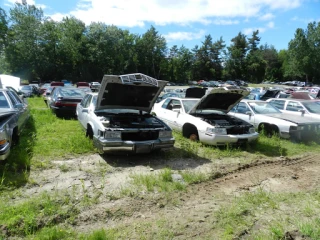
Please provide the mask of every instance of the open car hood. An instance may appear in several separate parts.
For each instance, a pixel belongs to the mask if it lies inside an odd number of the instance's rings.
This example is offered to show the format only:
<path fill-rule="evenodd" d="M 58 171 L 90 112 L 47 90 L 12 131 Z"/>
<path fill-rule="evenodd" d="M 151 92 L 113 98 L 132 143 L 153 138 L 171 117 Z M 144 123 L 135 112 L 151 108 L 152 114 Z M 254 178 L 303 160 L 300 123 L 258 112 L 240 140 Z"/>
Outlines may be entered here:
<path fill-rule="evenodd" d="M 155 79 L 146 75 L 138 73 L 122 75 L 104 75 L 101 84 L 97 99 L 96 110 L 109 109 L 130 109 L 139 110 L 147 112 L 151 111 L 153 105 L 158 97 L 165 86 L 167 82 Z"/>
<path fill-rule="evenodd" d="M 265 101 L 270 98 L 276 98 L 276 97 L 280 92 L 280 90 L 268 90 L 264 93 L 265 94 L 261 96 L 260 99 L 261 100 Z"/>
<path fill-rule="evenodd" d="M 191 113 L 195 113 L 199 111 L 208 110 L 214 110 L 221 111 L 225 113 L 229 112 L 235 105 L 248 95 L 249 95 L 250 92 L 246 90 L 238 89 L 226 90 L 222 88 L 217 88 L 209 91 L 206 95 L 202 97 L 198 103 L 188 112 Z"/>

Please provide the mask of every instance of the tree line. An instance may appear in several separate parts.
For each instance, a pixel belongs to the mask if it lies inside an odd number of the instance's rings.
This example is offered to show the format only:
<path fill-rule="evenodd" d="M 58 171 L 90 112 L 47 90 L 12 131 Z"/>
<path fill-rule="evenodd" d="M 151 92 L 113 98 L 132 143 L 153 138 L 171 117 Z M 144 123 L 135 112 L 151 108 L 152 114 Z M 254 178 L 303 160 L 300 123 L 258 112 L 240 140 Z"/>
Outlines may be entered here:
<path fill-rule="evenodd" d="M 226 46 L 223 36 L 214 41 L 210 34 L 205 36 L 203 42 L 191 49 L 181 46 L 167 47 L 166 39 L 152 26 L 143 34 L 134 34 L 115 26 L 97 22 L 92 23 L 87 26 L 80 20 L 73 17 L 66 17 L 61 21 L 55 21 L 45 16 L 43 10 L 32 5 L 16 3 L 9 13 L 0 8 L 0 73 L 11 74 L 30 81 L 34 80 L 49 81 L 67 79 L 73 81 L 99 81 L 104 74 L 122 74 L 140 72 L 159 79 L 163 79 L 174 82 L 185 82 L 193 80 L 214 80 L 241 79 L 256 83 L 264 81 L 279 81 L 296 80 L 320 82 L 320 22 L 310 22 L 306 29 L 297 28 L 294 37 L 288 44 L 288 49 L 278 51 L 271 45 L 267 44 L 261 45 L 258 29 L 248 37 L 240 32 L 231 41 L 230 45 Z"/>

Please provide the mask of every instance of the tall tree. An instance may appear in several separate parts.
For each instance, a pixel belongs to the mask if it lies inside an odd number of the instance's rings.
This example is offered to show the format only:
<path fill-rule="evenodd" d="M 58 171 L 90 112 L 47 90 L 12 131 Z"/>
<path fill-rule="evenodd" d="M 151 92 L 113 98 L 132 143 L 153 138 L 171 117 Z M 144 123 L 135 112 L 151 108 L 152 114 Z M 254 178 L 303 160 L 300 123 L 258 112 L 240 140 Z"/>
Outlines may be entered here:
<path fill-rule="evenodd" d="M 244 79 L 246 75 L 246 54 L 248 49 L 248 45 L 247 40 L 245 35 L 240 32 L 239 31 L 238 35 L 231 40 L 231 44 L 228 48 L 226 64 L 226 70 L 225 74 L 233 79 Z"/>
<path fill-rule="evenodd" d="M 39 9 L 32 5 L 22 4 L 16 3 L 13 9 L 10 9 L 10 27 L 8 31 L 7 43 L 6 52 L 6 58 L 13 73 L 14 74 L 24 78 L 30 79 L 37 78 L 37 66 L 40 60 L 39 47 L 39 43 L 40 43 L 38 38 L 41 24 L 45 19 L 42 9 Z"/>

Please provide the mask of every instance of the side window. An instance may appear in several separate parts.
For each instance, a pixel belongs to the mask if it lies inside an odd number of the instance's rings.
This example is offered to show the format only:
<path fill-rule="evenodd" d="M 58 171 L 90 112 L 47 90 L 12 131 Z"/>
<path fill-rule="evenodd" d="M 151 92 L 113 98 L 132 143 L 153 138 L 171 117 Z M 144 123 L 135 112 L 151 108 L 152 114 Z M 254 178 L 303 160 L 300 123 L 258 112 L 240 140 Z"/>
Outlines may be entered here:
<path fill-rule="evenodd" d="M 284 109 L 285 101 L 279 100 L 273 100 L 269 102 L 271 103 L 270 104 L 277 108 L 277 109 L 282 110 Z"/>
<path fill-rule="evenodd" d="M 247 106 L 246 103 L 240 102 L 237 106 L 235 110 L 235 114 L 236 113 L 246 114 L 246 112 L 250 111 Z"/>
<path fill-rule="evenodd" d="M 167 107 L 168 110 L 173 110 L 173 106 L 175 105 L 177 105 L 175 106 L 180 105 L 181 108 L 181 104 L 179 100 L 176 100 L 174 99 L 170 101 Z"/>
<path fill-rule="evenodd" d="M 17 99 L 14 95 L 13 95 L 11 91 L 7 91 L 7 93 L 13 105 L 14 106 L 19 103 L 21 103 L 19 96 Z"/>
<path fill-rule="evenodd" d="M 92 97 L 92 95 L 88 95 L 89 97 L 88 96 L 87 100 L 84 104 L 84 108 L 88 108 L 90 104 Z"/>
<path fill-rule="evenodd" d="M 160 107 L 167 109 L 168 104 L 170 101 L 170 99 L 166 99 L 162 106 Z"/>
<path fill-rule="evenodd" d="M 303 109 L 303 108 L 299 103 L 290 101 L 291 102 L 288 102 L 286 109 L 286 110 L 291 111 L 293 111 L 298 112 L 298 111 Z"/>
<path fill-rule="evenodd" d="M 82 100 L 80 104 L 82 107 L 85 107 L 87 101 L 90 95 L 86 95 Z"/>

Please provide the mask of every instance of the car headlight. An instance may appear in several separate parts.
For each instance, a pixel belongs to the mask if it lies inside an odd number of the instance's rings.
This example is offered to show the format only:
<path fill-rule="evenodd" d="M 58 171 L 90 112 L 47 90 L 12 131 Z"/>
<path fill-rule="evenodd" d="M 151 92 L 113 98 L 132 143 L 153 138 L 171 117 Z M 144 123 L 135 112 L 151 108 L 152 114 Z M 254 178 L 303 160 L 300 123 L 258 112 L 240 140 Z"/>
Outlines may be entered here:
<path fill-rule="evenodd" d="M 117 139 L 121 138 L 121 132 L 117 131 L 106 131 L 105 134 L 105 138 L 112 138 L 114 139 L 119 138 Z"/>
<path fill-rule="evenodd" d="M 255 133 L 255 128 L 253 127 L 251 128 L 249 128 L 249 133 L 251 134 Z"/>
<path fill-rule="evenodd" d="M 207 128 L 206 132 L 210 134 L 214 134 L 225 135 L 227 134 L 227 132 L 226 128 Z"/>
<path fill-rule="evenodd" d="M 172 138 L 172 131 L 160 131 L 159 134 L 159 138 Z"/>

